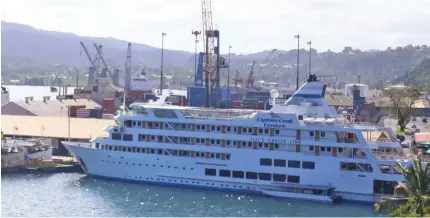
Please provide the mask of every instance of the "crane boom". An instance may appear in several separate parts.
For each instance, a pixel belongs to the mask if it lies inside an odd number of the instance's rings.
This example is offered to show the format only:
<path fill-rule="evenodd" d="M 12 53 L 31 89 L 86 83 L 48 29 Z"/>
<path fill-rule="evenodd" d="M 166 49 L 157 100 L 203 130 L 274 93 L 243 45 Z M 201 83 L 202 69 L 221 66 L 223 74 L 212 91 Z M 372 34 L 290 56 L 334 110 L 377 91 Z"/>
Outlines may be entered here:
<path fill-rule="evenodd" d="M 106 69 L 110 77 L 111 78 L 112 78 L 112 74 L 109 69 L 104 59 L 98 46 L 94 43 L 95 44 L 93 44 L 96 49 L 98 54 L 99 54 L 99 56 L 102 61 L 102 62 Z"/>
<path fill-rule="evenodd" d="M 91 65 L 95 70 L 96 68 L 95 64 L 90 55 L 86 47 L 83 43 L 84 42 L 80 42 L 81 45 L 84 50 L 85 53 L 88 59 L 91 64 Z"/>
<path fill-rule="evenodd" d="M 254 72 L 254 69 L 256 61 L 253 61 L 252 67 L 247 81 L 247 87 L 252 87 L 254 82 L 253 76 Z"/>

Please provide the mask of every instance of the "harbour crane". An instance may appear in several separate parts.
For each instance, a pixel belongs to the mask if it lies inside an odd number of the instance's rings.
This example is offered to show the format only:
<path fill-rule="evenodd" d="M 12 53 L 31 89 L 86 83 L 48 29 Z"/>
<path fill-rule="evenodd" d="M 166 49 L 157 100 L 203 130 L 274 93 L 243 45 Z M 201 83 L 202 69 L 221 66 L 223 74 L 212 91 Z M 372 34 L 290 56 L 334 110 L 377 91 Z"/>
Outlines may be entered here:
<path fill-rule="evenodd" d="M 89 84 L 93 84 L 97 76 L 97 72 L 99 67 L 96 63 L 98 55 L 98 53 L 96 56 L 93 61 L 90 54 L 89 53 L 88 49 L 86 47 L 83 42 L 80 42 L 81 45 L 84 50 L 85 55 L 86 53 L 87 58 L 89 61 L 91 65 L 89 69 L 88 85 Z"/>
<path fill-rule="evenodd" d="M 109 78 L 111 78 L 112 80 L 113 76 L 113 75 L 107 65 L 102 55 L 101 50 L 97 44 L 93 43 L 93 44 L 96 49 L 100 59 L 102 62 L 105 68 L 102 70 L 105 71 L 109 74 Z"/>
<path fill-rule="evenodd" d="M 249 76 L 246 82 L 246 87 L 250 88 L 254 86 L 254 77 L 253 79 L 254 69 L 256 61 L 253 61 L 253 62 Z"/>

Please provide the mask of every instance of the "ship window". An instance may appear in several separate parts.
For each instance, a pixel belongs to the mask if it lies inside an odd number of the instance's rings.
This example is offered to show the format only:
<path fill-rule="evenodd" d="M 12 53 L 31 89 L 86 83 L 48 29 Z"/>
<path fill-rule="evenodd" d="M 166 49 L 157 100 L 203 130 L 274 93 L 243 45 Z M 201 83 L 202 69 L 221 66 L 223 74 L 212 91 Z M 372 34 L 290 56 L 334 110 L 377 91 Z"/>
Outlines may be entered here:
<path fill-rule="evenodd" d="M 219 126 L 216 127 L 217 131 L 221 131 L 221 127 Z"/>
<path fill-rule="evenodd" d="M 309 134 L 311 137 L 314 136 L 314 132 L 312 131 L 310 132 L 309 133 Z"/>
<path fill-rule="evenodd" d="M 222 177 L 230 177 L 231 175 L 231 174 L 230 170 L 220 170 L 219 172 L 219 176 Z"/>
<path fill-rule="evenodd" d="M 263 166 L 272 166 L 272 159 L 264 158 L 260 158 L 260 165 Z"/>
<path fill-rule="evenodd" d="M 135 126 L 136 126 L 136 121 L 132 121 L 132 125 Z"/>
<path fill-rule="evenodd" d="M 277 143 L 275 143 L 275 148 L 279 148 L 279 144 Z"/>
<path fill-rule="evenodd" d="M 125 152 L 127 151 L 127 148 L 125 147 L 123 147 L 122 151 Z"/>
<path fill-rule="evenodd" d="M 182 124 L 181 127 L 182 129 L 186 129 L 186 124 Z"/>
<path fill-rule="evenodd" d="M 262 134 L 263 133 L 263 129 L 259 128 L 259 133 Z"/>
<path fill-rule="evenodd" d="M 145 148 L 142 148 L 141 153 L 145 153 Z"/>
<path fill-rule="evenodd" d="M 109 146 L 109 150 L 112 150 L 112 146 Z"/>
<path fill-rule="evenodd" d="M 206 128 L 205 124 L 204 126 L 203 124 L 201 127 L 202 130 L 205 130 Z"/>
<path fill-rule="evenodd" d="M 264 143 L 264 147 L 267 148 L 269 147 L 269 144 L 268 143 Z"/>
<path fill-rule="evenodd" d="M 156 117 L 163 118 L 177 118 L 175 111 L 174 111 L 170 109 L 154 109 L 154 114 Z"/>
<path fill-rule="evenodd" d="M 259 175 L 255 172 L 246 172 L 246 178 L 249 179 L 255 179 L 255 181 L 258 177 L 256 176 Z"/>
<path fill-rule="evenodd" d="M 265 134 L 269 134 L 269 129 L 266 129 L 264 130 Z"/>
<path fill-rule="evenodd" d="M 244 141 L 242 141 L 242 147 L 246 147 L 246 142 Z"/>
<path fill-rule="evenodd" d="M 151 153 L 154 154 L 155 153 L 155 149 L 151 149 Z"/>
<path fill-rule="evenodd" d="M 342 153 L 343 152 L 343 148 L 339 147 L 338 150 L 339 153 Z"/>
<path fill-rule="evenodd" d="M 288 163 L 288 167 L 291 168 L 300 168 L 300 161 L 289 160 Z"/>
<path fill-rule="evenodd" d="M 286 180 L 286 175 L 284 174 L 273 174 L 273 180 L 279 182 L 285 182 Z"/>
<path fill-rule="evenodd" d="M 131 152 L 132 150 L 131 146 L 130 148 L 129 146 L 127 149 L 128 152 Z"/>
<path fill-rule="evenodd" d="M 133 135 L 131 134 L 123 134 L 123 140 L 126 141 L 133 141 Z"/>
<path fill-rule="evenodd" d="M 122 138 L 122 134 L 120 133 L 113 133 L 111 134 L 112 140 L 121 140 Z"/>
<path fill-rule="evenodd" d="M 315 162 L 303 161 L 302 166 L 303 169 L 315 169 Z"/>
<path fill-rule="evenodd" d="M 248 147 L 252 147 L 253 143 L 252 145 L 252 142 L 248 142 L 247 145 L 248 143 Z"/>
<path fill-rule="evenodd" d="M 155 136 L 153 135 L 151 135 L 151 140 L 155 140 Z"/>
<path fill-rule="evenodd" d="M 114 147 L 114 151 L 117 151 L 118 150 L 117 146 L 112 146 Z M 110 148 L 110 150 L 111 150 L 111 149 Z"/>
<path fill-rule="evenodd" d="M 230 132 L 231 131 L 231 127 L 229 125 L 226 129 L 226 131 Z"/>
<path fill-rule="evenodd" d="M 140 153 L 140 148 L 136 148 L 136 152 L 139 153 Z"/>
<path fill-rule="evenodd" d="M 280 130 L 276 129 L 275 132 L 276 135 L 279 135 L 280 134 Z"/>
<path fill-rule="evenodd" d="M 226 142 L 226 145 L 230 145 L 231 143 L 230 139 L 229 141 L 228 139 Z"/>
<path fill-rule="evenodd" d="M 199 130 L 200 130 L 200 125 L 196 125 L 196 129 Z"/>
<path fill-rule="evenodd" d="M 324 152 L 325 152 L 325 147 L 323 146 L 321 146 L 321 151 Z"/>
<path fill-rule="evenodd" d="M 220 159 L 220 153 L 216 153 L 216 159 Z"/>
<path fill-rule="evenodd" d="M 142 122 L 141 121 L 137 121 L 137 126 L 141 127 L 142 126 Z"/>
<path fill-rule="evenodd" d="M 295 183 L 300 183 L 300 177 L 298 176 L 293 176 L 289 175 L 287 179 L 288 182 Z"/>
<path fill-rule="evenodd" d="M 211 126 L 211 131 L 215 131 L 215 126 Z"/>
<path fill-rule="evenodd" d="M 325 137 L 326 133 L 325 135 L 325 132 L 321 132 L 321 137 Z"/>
<path fill-rule="evenodd" d="M 234 179 L 235 178 L 244 178 L 244 172 L 242 171 L 233 171 L 232 175 Z"/>
<path fill-rule="evenodd" d="M 253 132 L 252 128 L 248 128 L 248 133 L 252 133 Z"/>
<path fill-rule="evenodd" d="M 260 180 L 264 180 L 269 181 L 271 180 L 271 174 L 269 173 L 258 173 L 259 177 Z"/>
<path fill-rule="evenodd" d="M 96 143 L 96 147 L 98 150 L 100 146 L 99 143 Z M 104 145 L 103 146 L 102 144 L 101 149 L 104 149 Z"/>
<path fill-rule="evenodd" d="M 331 147 L 327 147 L 327 152 L 331 152 L 332 150 L 332 148 Z"/>
<path fill-rule="evenodd" d="M 206 168 L 205 171 L 205 175 L 208 176 L 216 176 L 216 169 L 212 169 Z"/>
<path fill-rule="evenodd" d="M 259 142 L 258 145 L 258 147 L 262 148 L 263 147 L 263 143 Z"/>
<path fill-rule="evenodd" d="M 215 144 L 215 140 L 213 139 L 211 139 L 211 144 Z"/>
<path fill-rule="evenodd" d="M 226 157 L 227 160 L 231 159 L 230 158 L 230 154 L 227 154 Z"/>
<path fill-rule="evenodd" d="M 309 146 L 309 151 L 313 151 L 314 150 L 314 146 Z"/>
<path fill-rule="evenodd" d="M 274 166 L 281 167 L 285 167 L 286 165 L 286 160 L 276 159 L 274 161 Z"/>
<path fill-rule="evenodd" d="M 298 115 L 298 120 L 303 120 L 303 115 Z"/>
<path fill-rule="evenodd" d="M 215 158 L 215 154 L 213 153 L 211 153 L 210 156 L 211 158 Z"/>

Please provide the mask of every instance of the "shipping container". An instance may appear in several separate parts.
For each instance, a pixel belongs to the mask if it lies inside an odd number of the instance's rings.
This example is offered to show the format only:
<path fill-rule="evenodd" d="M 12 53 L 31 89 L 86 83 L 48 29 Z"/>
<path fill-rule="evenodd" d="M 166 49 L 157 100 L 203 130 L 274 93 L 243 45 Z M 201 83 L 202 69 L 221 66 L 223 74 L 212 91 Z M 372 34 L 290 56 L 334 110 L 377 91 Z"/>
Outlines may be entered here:
<path fill-rule="evenodd" d="M 150 100 L 156 101 L 157 99 L 157 97 L 153 94 L 149 93 L 145 93 L 143 97 L 143 100 L 147 101 Z"/>
<path fill-rule="evenodd" d="M 194 107 L 204 107 L 206 102 L 206 91 L 205 87 L 188 87 L 187 93 L 188 105 Z"/>
<path fill-rule="evenodd" d="M 233 101 L 231 100 L 220 100 L 220 108 L 226 108 L 228 109 L 233 108 Z"/>
<path fill-rule="evenodd" d="M 102 105 L 104 113 L 114 114 L 113 113 L 115 112 L 114 99 L 110 98 L 106 98 L 102 100 L 104 101 L 103 102 Z"/>
<path fill-rule="evenodd" d="M 232 104 L 232 108 L 241 108 L 242 106 L 242 101 L 233 101 Z"/>
<path fill-rule="evenodd" d="M 90 109 L 90 117 L 93 118 L 100 118 L 102 117 L 103 109 L 101 108 L 93 108 L 95 109 Z"/>
<path fill-rule="evenodd" d="M 258 101 L 256 107 L 257 110 L 263 110 L 264 108 L 264 101 Z"/>
<path fill-rule="evenodd" d="M 167 102 L 171 102 L 173 104 L 171 105 L 186 106 L 187 104 L 186 100 L 187 100 L 185 96 L 179 95 L 171 95 L 167 97 L 165 101 Z"/>
<path fill-rule="evenodd" d="M 89 118 L 90 116 L 90 109 L 79 109 L 78 108 L 76 117 L 79 118 Z"/>
<path fill-rule="evenodd" d="M 102 119 L 114 119 L 115 115 L 113 114 L 102 114 Z"/>
<path fill-rule="evenodd" d="M 69 113 L 70 117 L 76 117 L 77 115 L 77 110 L 79 109 L 86 108 L 86 106 L 84 105 L 72 105 L 68 106 L 69 108 L 69 112 L 68 112 L 66 107 L 65 112 L 68 113 Z"/>
<path fill-rule="evenodd" d="M 244 101 L 243 99 L 243 103 L 244 107 L 246 105 L 252 105 L 256 106 L 256 105 L 258 101 L 257 99 L 245 99 Z"/>
<path fill-rule="evenodd" d="M 229 89 L 224 87 L 222 87 L 221 89 L 220 87 L 221 99 L 221 100 L 228 99 L 229 99 Z"/>

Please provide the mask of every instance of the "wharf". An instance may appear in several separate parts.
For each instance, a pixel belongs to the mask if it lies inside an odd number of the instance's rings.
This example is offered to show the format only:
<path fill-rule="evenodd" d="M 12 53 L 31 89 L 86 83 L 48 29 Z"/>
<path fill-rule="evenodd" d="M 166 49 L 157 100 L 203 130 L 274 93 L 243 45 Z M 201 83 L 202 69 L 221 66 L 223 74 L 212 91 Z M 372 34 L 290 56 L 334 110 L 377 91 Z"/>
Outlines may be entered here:
<path fill-rule="evenodd" d="M 27 174 L 32 173 L 73 173 L 71 172 L 83 173 L 82 169 L 78 163 L 74 162 L 73 158 L 65 157 L 61 157 L 61 159 L 54 159 L 51 161 L 43 161 L 34 166 L 24 167 L 2 168 L 1 172 L 2 174 L 19 173 L 23 173 Z M 64 160 L 64 162 L 60 163 L 57 162 L 60 160 Z"/>

